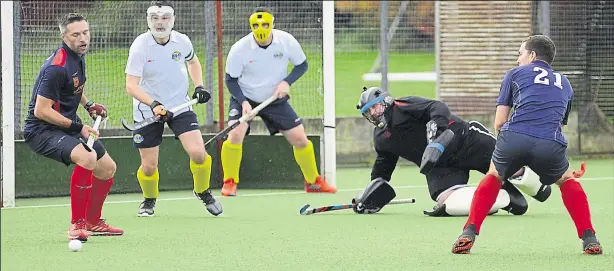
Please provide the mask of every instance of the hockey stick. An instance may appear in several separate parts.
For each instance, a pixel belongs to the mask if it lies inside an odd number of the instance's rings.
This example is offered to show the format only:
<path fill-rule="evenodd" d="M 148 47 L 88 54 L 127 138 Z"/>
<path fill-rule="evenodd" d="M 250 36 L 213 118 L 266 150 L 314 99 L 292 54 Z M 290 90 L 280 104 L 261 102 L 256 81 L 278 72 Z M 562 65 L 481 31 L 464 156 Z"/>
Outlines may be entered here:
<path fill-rule="evenodd" d="M 338 210 L 352 209 L 353 208 L 355 204 L 342 204 L 315 208 L 308 210 L 309 206 L 311 205 L 307 204 L 300 209 L 300 214 L 303 215 L 310 215 L 315 213 L 319 213 Z M 406 199 L 402 199 L 394 200 L 390 201 L 387 205 L 406 204 L 411 203 L 415 203 L 415 198 L 408 198 Z"/>
<path fill-rule="evenodd" d="M 238 121 L 227 127 L 223 130 L 215 135 L 205 143 L 205 146 L 207 146 L 212 142 L 217 139 L 224 136 L 229 132 L 241 124 L 245 122 L 250 120 L 257 115 L 259 111 L 260 111 L 267 106 L 277 99 L 277 95 L 273 95 L 253 109 L 250 114 L 246 115 L 243 115 Z"/>
<path fill-rule="evenodd" d="M 86 143 L 83 139 L 83 138 L 80 137 L 79 139 L 87 151 L 92 152 L 93 145 L 97 137 L 95 133 L 90 133 L 88 137 L 88 139 Z M 102 120 L 102 117 L 98 115 L 92 128 L 97 131 L 98 131 L 100 125 Z"/>
<path fill-rule="evenodd" d="M 94 141 L 95 141 L 97 137 L 95 133 L 90 133 L 89 138 L 88 136 L 87 146 L 91 148 L 93 147 Z M 102 116 L 98 115 L 92 128 L 97 131 L 98 131 L 100 125 L 102 120 Z"/>
<path fill-rule="evenodd" d="M 143 121 L 132 124 L 128 123 L 127 119 L 122 118 L 121 121 L 124 128 L 130 131 L 134 131 L 142 128 L 152 124 L 160 120 L 161 116 L 157 115 L 147 118 L 146 117 Z M 198 99 L 193 99 L 183 104 L 182 104 L 170 109 L 169 111 L 173 113 L 177 113 L 176 112 L 185 108 L 193 105 L 197 103 Z"/>

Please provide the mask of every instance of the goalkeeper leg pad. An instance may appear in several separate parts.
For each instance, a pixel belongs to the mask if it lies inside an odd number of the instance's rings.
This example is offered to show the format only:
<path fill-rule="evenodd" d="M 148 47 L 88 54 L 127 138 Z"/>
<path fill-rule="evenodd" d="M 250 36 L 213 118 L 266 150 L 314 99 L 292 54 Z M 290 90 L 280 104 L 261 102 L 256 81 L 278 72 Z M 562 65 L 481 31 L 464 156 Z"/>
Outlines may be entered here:
<path fill-rule="evenodd" d="M 469 215 L 472 199 L 477 187 L 465 185 L 455 185 L 440 194 L 437 200 L 438 203 L 432 211 L 424 211 L 425 215 L 436 217 L 457 216 L 465 216 Z M 510 199 L 508 193 L 501 189 L 494 204 L 488 214 L 496 214 L 498 210 L 510 205 Z"/>
<path fill-rule="evenodd" d="M 397 196 L 394 190 L 387 181 L 381 178 L 376 178 L 370 182 L 367 186 L 356 198 L 352 199 L 352 202 L 354 205 L 353 209 L 356 213 L 365 214 L 377 213 L 387 204 Z"/>
<path fill-rule="evenodd" d="M 438 137 L 431 143 L 428 144 L 423 154 L 420 167 L 420 172 L 423 174 L 427 174 L 436 166 L 438 161 L 444 152 L 448 144 L 453 140 L 454 136 L 454 132 L 448 129 L 446 130 Z"/>
<path fill-rule="evenodd" d="M 543 185 L 540 181 L 538 175 L 528 167 L 525 166 L 523 175 L 517 178 L 510 178 L 508 181 L 518 188 L 521 191 L 527 194 L 537 200 L 541 202 L 546 201 L 549 197 L 551 193 L 551 187 L 547 185 Z"/>

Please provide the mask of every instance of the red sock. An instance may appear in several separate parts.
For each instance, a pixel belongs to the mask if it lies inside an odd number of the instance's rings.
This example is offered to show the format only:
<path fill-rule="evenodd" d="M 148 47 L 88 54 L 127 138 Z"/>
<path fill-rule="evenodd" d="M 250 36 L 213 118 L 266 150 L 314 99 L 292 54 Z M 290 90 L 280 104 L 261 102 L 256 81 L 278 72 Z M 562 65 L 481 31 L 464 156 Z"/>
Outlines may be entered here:
<path fill-rule="evenodd" d="M 468 219 L 464 227 L 465 228 L 470 224 L 474 225 L 476 229 L 476 233 L 479 234 L 480 229 L 481 225 L 496 201 L 500 189 L 503 184 L 494 175 L 488 174 L 482 180 L 478 186 L 474 194 L 471 205 Z"/>
<path fill-rule="evenodd" d="M 72 219 L 71 223 L 75 223 L 77 220 L 86 218 L 86 212 L 90 195 L 92 183 L 92 171 L 84 168 L 76 164 L 71 177 L 70 191 L 71 205 L 72 215 Z"/>
<path fill-rule="evenodd" d="M 586 195 L 580 183 L 573 179 L 569 179 L 563 183 L 560 187 L 561 194 L 563 202 L 575 224 L 579 238 L 581 238 L 585 230 L 589 229 L 595 232 L 592 225 L 591 221 L 589 205 Z"/>
<path fill-rule="evenodd" d="M 87 212 L 87 221 L 93 224 L 97 223 L 100 219 L 103 205 L 110 190 L 113 183 L 113 178 L 106 180 L 101 180 L 92 175 L 92 190 L 88 207 Z"/>

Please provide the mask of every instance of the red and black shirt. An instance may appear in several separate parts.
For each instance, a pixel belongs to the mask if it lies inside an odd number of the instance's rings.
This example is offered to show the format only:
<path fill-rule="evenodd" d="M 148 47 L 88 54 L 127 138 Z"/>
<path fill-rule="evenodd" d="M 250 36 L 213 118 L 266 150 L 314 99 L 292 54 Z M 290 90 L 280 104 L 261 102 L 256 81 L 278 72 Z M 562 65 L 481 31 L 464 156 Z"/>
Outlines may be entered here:
<path fill-rule="evenodd" d="M 52 108 L 65 117 L 81 124 L 81 121 L 77 115 L 77 110 L 79 106 L 86 80 L 85 67 L 85 63 L 84 58 L 73 51 L 63 42 L 62 46 L 53 53 L 44 63 L 36 80 L 29 105 L 28 114 L 25 123 L 24 131 L 29 132 L 36 131 L 41 129 L 57 127 L 45 121 L 38 119 L 34 114 L 34 110 L 38 94 L 39 95 L 55 101 Z"/>

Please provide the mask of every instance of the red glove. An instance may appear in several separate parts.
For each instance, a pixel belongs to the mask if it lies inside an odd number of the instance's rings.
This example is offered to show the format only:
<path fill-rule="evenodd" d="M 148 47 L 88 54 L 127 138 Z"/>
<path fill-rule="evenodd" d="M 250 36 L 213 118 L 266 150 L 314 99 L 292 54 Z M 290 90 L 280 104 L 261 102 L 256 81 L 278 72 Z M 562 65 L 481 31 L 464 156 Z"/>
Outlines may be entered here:
<path fill-rule="evenodd" d="M 101 116 L 103 119 L 108 117 L 107 116 L 107 112 L 106 108 L 102 105 L 101 104 L 97 104 L 91 101 L 89 101 L 84 107 L 88 112 L 91 118 L 95 120 L 97 116 Z"/>

